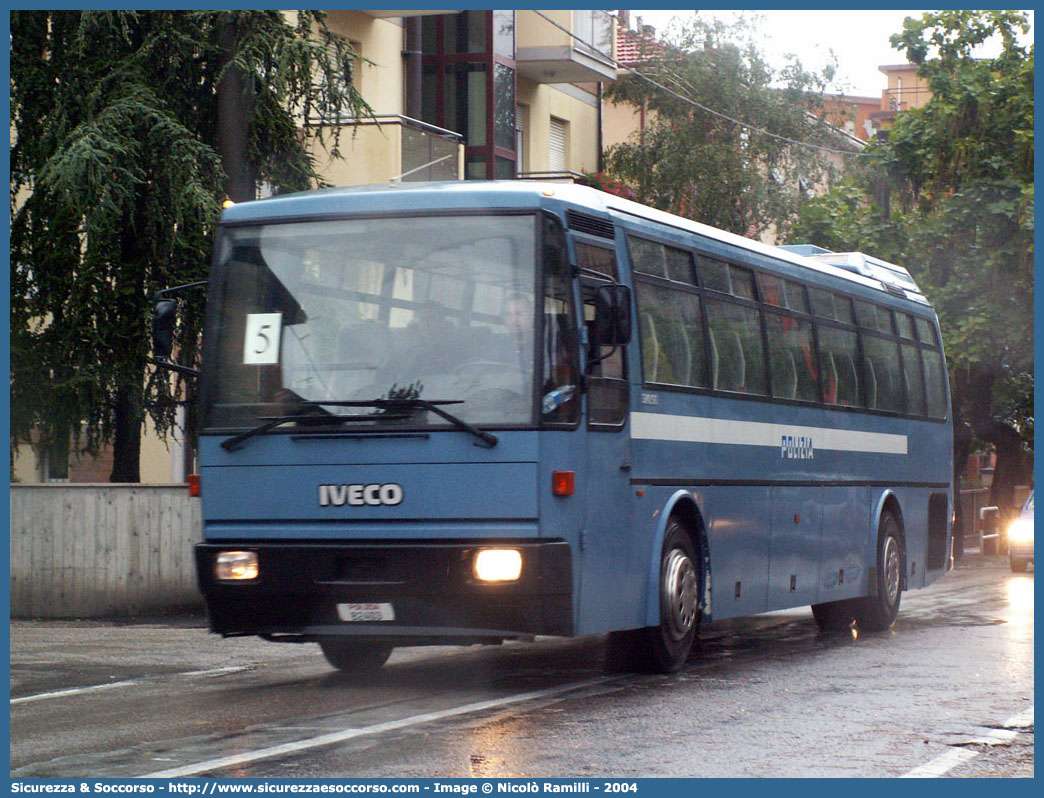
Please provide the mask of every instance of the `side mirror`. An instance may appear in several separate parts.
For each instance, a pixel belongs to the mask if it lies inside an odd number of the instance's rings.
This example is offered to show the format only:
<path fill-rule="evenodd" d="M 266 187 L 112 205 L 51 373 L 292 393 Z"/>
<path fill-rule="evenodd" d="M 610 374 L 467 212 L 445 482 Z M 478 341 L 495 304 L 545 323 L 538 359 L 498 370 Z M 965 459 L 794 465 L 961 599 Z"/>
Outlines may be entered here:
<path fill-rule="evenodd" d="M 173 340 L 174 330 L 177 314 L 177 300 L 170 298 L 160 298 L 155 301 L 152 325 L 152 340 L 154 356 L 160 360 L 169 360 L 173 351 Z"/>
<path fill-rule="evenodd" d="M 623 346 L 630 342 L 632 329 L 631 316 L 631 292 L 627 286 L 616 284 L 597 287 L 594 298 L 595 312 L 590 329 L 592 341 L 596 346 Z"/>

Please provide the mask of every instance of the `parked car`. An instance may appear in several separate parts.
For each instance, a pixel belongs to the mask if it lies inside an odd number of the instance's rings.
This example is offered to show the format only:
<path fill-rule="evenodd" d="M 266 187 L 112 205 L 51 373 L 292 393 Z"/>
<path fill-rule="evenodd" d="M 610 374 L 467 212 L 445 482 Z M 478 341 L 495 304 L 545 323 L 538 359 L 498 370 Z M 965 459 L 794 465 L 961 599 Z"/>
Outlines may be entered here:
<path fill-rule="evenodd" d="M 1015 572 L 1025 572 L 1029 563 L 1034 561 L 1034 493 L 1031 491 L 1018 517 L 1013 520 L 1008 528 L 1008 543 L 1010 568 Z"/>

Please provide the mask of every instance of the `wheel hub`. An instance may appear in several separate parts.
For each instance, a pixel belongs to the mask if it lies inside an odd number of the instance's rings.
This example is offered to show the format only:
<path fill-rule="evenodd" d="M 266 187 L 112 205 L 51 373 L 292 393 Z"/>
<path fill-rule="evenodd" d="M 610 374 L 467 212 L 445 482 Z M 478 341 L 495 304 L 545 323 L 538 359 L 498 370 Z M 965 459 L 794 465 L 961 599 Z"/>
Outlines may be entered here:
<path fill-rule="evenodd" d="M 662 604 L 667 628 L 672 638 L 678 641 L 691 631 L 695 624 L 698 611 L 698 581 L 695 567 L 685 552 L 679 549 L 673 549 L 668 556 L 664 566 L 664 575 L 662 589 Z"/>
<path fill-rule="evenodd" d="M 884 556 L 885 572 L 884 577 L 886 596 L 889 606 L 894 606 L 898 598 L 900 587 L 901 575 L 899 547 L 895 537 L 891 536 L 886 539 Z"/>

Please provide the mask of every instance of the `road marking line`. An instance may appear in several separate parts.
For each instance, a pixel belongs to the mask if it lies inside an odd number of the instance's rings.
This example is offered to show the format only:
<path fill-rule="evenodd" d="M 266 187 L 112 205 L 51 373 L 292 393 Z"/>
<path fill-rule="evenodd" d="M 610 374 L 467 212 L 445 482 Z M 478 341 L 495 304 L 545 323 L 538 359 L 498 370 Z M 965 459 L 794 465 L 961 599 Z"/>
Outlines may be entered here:
<path fill-rule="evenodd" d="M 245 666 L 228 666 L 224 667 L 185 672 L 176 675 L 179 677 L 209 677 L 242 672 L 250 669 Z"/>
<path fill-rule="evenodd" d="M 142 678 L 89 686 L 48 692 L 10 699 L 10 705 L 14 705 L 56 698 L 61 698 L 142 684 L 150 679 Z M 176 677 L 205 677 L 216 676 L 248 670 L 245 666 L 233 666 L 172 674 Z"/>
<path fill-rule="evenodd" d="M 957 766 L 980 755 L 982 751 L 964 747 L 969 745 L 992 746 L 1011 742 L 1016 738 L 1021 727 L 1027 726 L 1033 722 L 1034 708 L 1030 708 L 1008 719 L 1002 724 L 1004 728 L 992 730 L 984 736 L 971 739 L 947 751 L 929 762 L 914 768 L 901 776 L 901 778 L 936 778 L 944 775 Z"/>
<path fill-rule="evenodd" d="M 55 691 L 10 699 L 10 704 L 13 705 L 55 698 L 65 697 L 129 686 L 138 684 L 141 680 L 127 680 L 123 681 L 99 685 Z"/>
<path fill-rule="evenodd" d="M 623 681 L 628 677 L 604 676 L 554 688 L 523 693 L 498 699 L 476 702 L 453 708 L 421 714 L 360 728 L 351 728 L 298 741 L 214 759 L 180 767 L 145 774 L 140 778 L 176 778 L 194 775 L 208 771 L 222 769 L 270 758 L 293 754 L 358 738 L 407 728 L 417 725 L 524 702 L 563 695 L 611 682 Z"/>

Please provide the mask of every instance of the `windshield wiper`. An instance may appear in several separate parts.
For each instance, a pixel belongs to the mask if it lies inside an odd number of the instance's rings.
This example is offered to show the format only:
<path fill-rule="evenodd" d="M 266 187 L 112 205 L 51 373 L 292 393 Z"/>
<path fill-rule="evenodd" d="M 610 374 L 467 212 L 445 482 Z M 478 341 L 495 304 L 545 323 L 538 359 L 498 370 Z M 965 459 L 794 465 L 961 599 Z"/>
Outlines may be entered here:
<path fill-rule="evenodd" d="M 373 400 L 316 401 L 303 402 L 288 415 L 264 418 L 264 423 L 222 441 L 221 446 L 228 451 L 236 451 L 250 438 L 266 433 L 285 423 L 312 420 L 320 420 L 338 424 L 342 423 L 402 420 L 410 418 L 416 409 L 429 410 L 460 429 L 474 435 L 488 448 L 496 446 L 499 439 L 493 434 L 479 429 L 443 409 L 438 405 L 461 404 L 463 400 L 427 400 L 416 398 L 404 398 L 388 399 L 380 398 Z M 343 407 L 371 407 L 383 411 L 379 414 L 353 415 L 342 416 L 331 414 L 324 410 L 324 406 Z"/>
<path fill-rule="evenodd" d="M 480 429 L 441 408 L 440 405 L 455 404 L 462 404 L 464 400 L 427 400 L 419 398 L 398 398 L 394 399 L 377 399 L 362 406 L 373 406 L 393 413 L 414 410 L 418 408 L 429 410 L 458 428 L 469 433 L 477 438 L 484 444 L 484 448 L 493 448 L 498 444 L 498 438 L 494 434 Z"/>
<path fill-rule="evenodd" d="M 271 417 L 261 417 L 264 423 L 222 441 L 221 446 L 228 451 L 236 451 L 249 439 L 258 435 L 264 434 L 285 423 L 305 421 L 324 421 L 340 424 L 360 421 L 387 420 L 399 420 L 409 418 L 409 413 L 390 413 L 377 416 L 369 414 L 340 416 L 324 411 L 323 406 L 365 406 L 355 402 L 331 401 L 308 401 L 302 403 L 287 415 Z"/>

